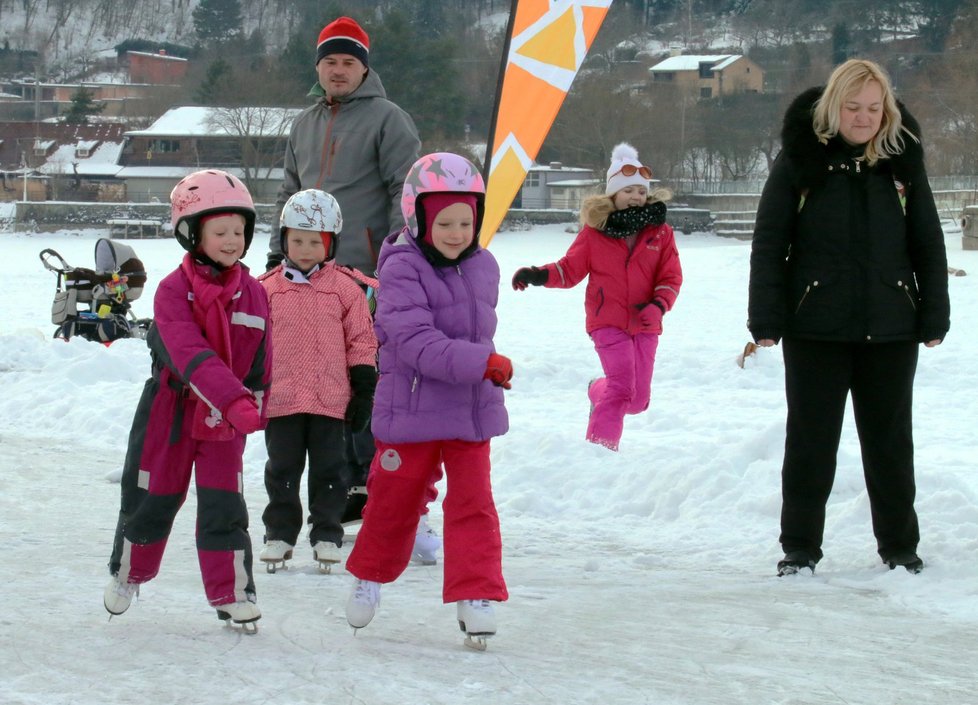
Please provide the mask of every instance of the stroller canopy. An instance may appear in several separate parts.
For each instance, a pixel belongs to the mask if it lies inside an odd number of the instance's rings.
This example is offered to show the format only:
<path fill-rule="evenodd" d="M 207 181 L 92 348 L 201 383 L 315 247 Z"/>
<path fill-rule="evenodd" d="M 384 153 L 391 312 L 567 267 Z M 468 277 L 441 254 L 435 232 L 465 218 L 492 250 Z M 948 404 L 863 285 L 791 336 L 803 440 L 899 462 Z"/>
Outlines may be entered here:
<path fill-rule="evenodd" d="M 100 238 L 95 244 L 95 272 L 100 275 L 107 275 L 106 281 L 111 280 L 111 275 L 117 273 L 121 277 L 126 277 L 127 288 L 126 293 L 126 299 L 131 300 L 138 299 L 141 294 L 147 278 L 144 265 L 136 256 L 134 250 L 129 245 L 107 238 Z"/>

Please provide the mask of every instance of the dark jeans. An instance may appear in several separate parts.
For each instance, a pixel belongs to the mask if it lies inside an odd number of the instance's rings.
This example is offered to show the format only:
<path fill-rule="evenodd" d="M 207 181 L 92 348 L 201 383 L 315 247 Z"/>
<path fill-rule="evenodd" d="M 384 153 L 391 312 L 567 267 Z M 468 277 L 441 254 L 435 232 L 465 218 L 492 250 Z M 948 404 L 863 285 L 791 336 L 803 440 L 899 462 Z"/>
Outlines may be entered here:
<path fill-rule="evenodd" d="M 266 540 L 282 540 L 295 545 L 302 526 L 303 511 L 300 496 L 301 479 L 308 454 L 309 472 L 307 476 L 310 544 L 325 540 L 340 545 L 343 537 L 342 519 L 348 488 L 345 424 L 343 420 L 312 414 L 297 414 L 270 419 L 264 434 L 268 457 L 265 469 L 265 485 L 269 500 L 263 515 Z"/>
<path fill-rule="evenodd" d="M 781 543 L 784 551 L 805 550 L 817 561 L 821 559 L 826 504 L 834 482 L 836 460 L 847 399 L 851 392 L 873 525 L 879 553 L 883 558 L 900 551 L 915 551 L 919 540 L 918 520 L 914 508 L 915 491 L 912 428 L 912 391 L 919 349 L 916 342 L 864 343 L 844 343 L 786 339 L 782 341 L 788 413 L 782 479 Z"/>

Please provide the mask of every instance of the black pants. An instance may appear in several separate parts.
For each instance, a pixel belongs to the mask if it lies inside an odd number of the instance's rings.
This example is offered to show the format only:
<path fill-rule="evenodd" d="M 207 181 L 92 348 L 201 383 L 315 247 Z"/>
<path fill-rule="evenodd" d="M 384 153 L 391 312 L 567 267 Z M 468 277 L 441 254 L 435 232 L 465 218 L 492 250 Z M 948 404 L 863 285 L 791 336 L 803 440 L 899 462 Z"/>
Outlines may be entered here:
<path fill-rule="evenodd" d="M 896 552 L 916 549 L 919 539 L 918 520 L 913 506 L 915 497 L 912 428 L 912 390 L 918 355 L 918 344 L 912 341 L 872 344 L 786 340 L 782 341 L 788 414 L 782 480 L 781 544 L 785 552 L 804 549 L 817 561 L 821 559 L 826 504 L 832 488 L 847 396 L 851 392 L 873 525 L 879 553 L 884 558 Z"/>
<path fill-rule="evenodd" d="M 268 457 L 265 469 L 265 484 L 269 502 L 262 516 L 265 527 L 265 540 L 282 540 L 295 545 L 302 526 L 303 511 L 300 496 L 301 479 L 308 454 L 309 472 L 307 476 L 310 544 L 325 540 L 341 546 L 344 531 L 341 522 L 345 506 L 348 488 L 345 424 L 343 420 L 312 414 L 297 414 L 270 419 L 264 434 Z"/>

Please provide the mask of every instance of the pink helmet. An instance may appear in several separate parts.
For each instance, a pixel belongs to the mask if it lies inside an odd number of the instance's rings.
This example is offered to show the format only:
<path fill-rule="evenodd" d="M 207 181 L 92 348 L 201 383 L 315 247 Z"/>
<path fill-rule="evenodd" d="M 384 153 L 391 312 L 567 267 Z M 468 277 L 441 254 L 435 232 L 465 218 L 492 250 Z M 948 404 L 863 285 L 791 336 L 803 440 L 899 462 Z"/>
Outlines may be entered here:
<path fill-rule="evenodd" d="M 476 214 L 475 231 L 477 240 L 484 216 L 485 185 L 482 175 L 472 162 L 456 153 L 440 152 L 423 156 L 414 163 L 408 172 L 403 185 L 401 200 L 401 209 L 407 226 L 416 237 L 422 238 L 425 220 L 423 207 L 424 195 L 428 193 L 466 193 L 476 195 Z"/>
<path fill-rule="evenodd" d="M 193 252 L 199 243 L 199 225 L 201 216 L 212 213 L 229 212 L 240 213 L 245 219 L 245 254 L 252 241 L 256 218 L 256 212 L 252 198 L 241 180 L 225 171 L 211 169 L 192 173 L 182 179 L 170 193 L 171 211 L 171 221 L 175 237 L 186 250 Z"/>

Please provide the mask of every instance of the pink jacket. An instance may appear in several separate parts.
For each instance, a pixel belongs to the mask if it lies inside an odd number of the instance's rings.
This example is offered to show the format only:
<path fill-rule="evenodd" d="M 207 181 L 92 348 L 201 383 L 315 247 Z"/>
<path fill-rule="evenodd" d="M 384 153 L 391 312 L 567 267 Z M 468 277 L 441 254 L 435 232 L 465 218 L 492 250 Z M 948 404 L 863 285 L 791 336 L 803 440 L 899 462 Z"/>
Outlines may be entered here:
<path fill-rule="evenodd" d="M 546 265 L 549 277 L 546 288 L 571 288 L 589 276 L 585 295 L 586 329 L 588 333 L 603 327 L 615 327 L 632 334 L 643 332 L 662 334 L 661 324 L 656 330 L 646 329 L 639 318 L 639 305 L 658 299 L 667 311 L 673 307 L 682 285 L 682 272 L 673 231 L 668 224 L 647 227 L 638 233 L 634 246 L 630 251 L 627 241 L 608 237 L 593 227 L 585 225 L 565 255 L 555 263 Z"/>
<path fill-rule="evenodd" d="M 180 267 L 160 281 L 154 300 L 154 322 L 147 336 L 147 343 L 153 353 L 154 367 L 153 377 L 158 380 L 162 390 L 154 403 L 160 402 L 167 415 L 183 414 L 182 408 L 177 411 L 171 396 L 192 389 L 193 395 L 223 414 L 231 403 L 252 393 L 258 401 L 263 423 L 266 418 L 265 391 L 269 387 L 270 363 L 274 364 L 271 344 L 267 337 L 268 303 L 263 289 L 241 264 L 240 293 L 233 298 L 228 311 L 232 360 L 230 367 L 215 353 L 193 315 L 191 283 Z M 205 265 L 195 265 L 202 275 L 213 276 L 213 270 Z M 174 427 L 179 434 L 180 424 L 177 420 Z"/>
<path fill-rule="evenodd" d="M 268 295 L 270 311 L 272 345 L 276 352 L 272 369 L 272 385 L 268 402 L 268 416 L 275 417 L 306 413 L 343 419 L 352 395 L 348 369 L 356 365 L 376 365 L 377 342 L 366 296 L 357 281 L 376 287 L 376 281 L 354 270 L 328 262 L 305 282 L 289 281 L 281 265 L 258 277 Z"/>

